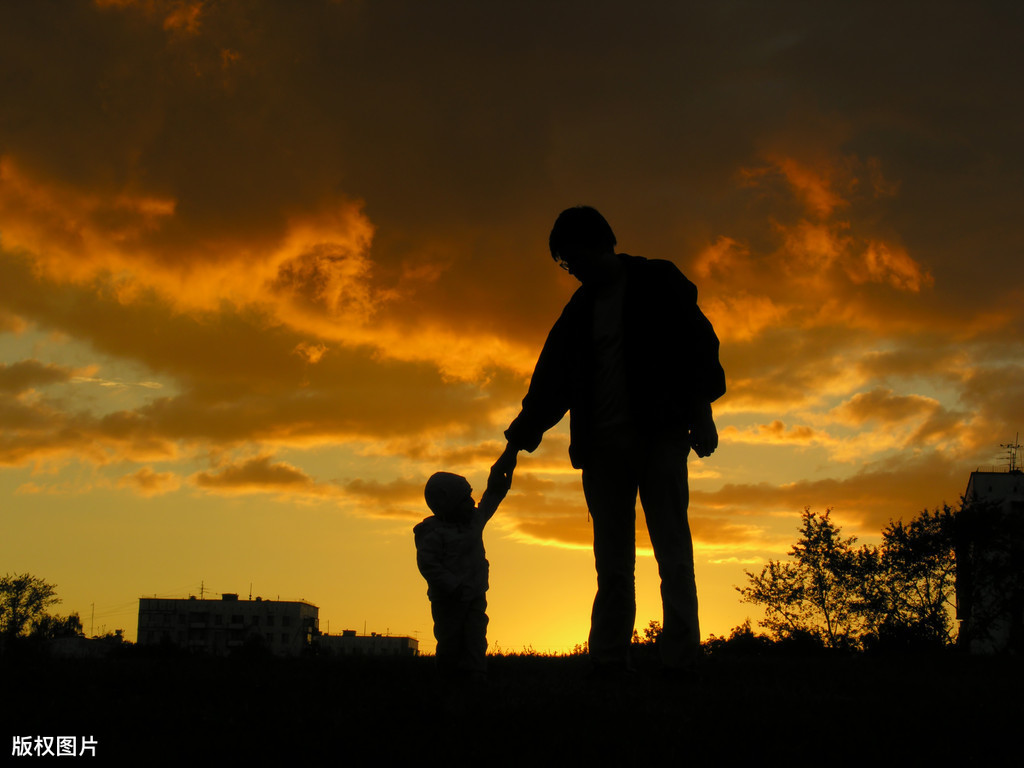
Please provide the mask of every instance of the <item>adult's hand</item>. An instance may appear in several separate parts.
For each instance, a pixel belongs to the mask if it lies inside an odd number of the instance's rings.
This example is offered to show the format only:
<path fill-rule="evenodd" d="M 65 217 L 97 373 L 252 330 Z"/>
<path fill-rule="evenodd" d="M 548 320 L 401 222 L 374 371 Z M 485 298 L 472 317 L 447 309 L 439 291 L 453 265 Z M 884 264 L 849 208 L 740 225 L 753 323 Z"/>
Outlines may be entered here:
<path fill-rule="evenodd" d="M 713 419 L 711 407 L 708 403 L 706 409 L 702 409 L 690 431 L 690 445 L 700 459 L 709 456 L 717 449 L 719 440 L 717 429 Z"/>

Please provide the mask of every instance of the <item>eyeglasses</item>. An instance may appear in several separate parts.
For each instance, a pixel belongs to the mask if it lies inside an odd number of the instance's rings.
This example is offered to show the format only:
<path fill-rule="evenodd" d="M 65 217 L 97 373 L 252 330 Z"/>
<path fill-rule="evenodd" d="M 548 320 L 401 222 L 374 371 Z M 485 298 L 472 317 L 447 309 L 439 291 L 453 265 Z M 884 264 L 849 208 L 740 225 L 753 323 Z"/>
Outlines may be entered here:
<path fill-rule="evenodd" d="M 568 260 L 563 257 L 559 254 L 554 254 L 554 260 L 558 266 L 568 272 L 571 272 L 572 263 Z"/>

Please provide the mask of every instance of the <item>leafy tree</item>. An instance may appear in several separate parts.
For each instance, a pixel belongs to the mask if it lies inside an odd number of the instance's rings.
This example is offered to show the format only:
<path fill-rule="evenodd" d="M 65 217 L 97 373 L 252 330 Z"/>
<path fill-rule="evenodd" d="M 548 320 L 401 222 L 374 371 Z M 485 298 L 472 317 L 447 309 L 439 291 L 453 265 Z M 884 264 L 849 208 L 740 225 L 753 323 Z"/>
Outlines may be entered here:
<path fill-rule="evenodd" d="M 24 634 L 46 615 L 47 608 L 60 602 L 55 593 L 56 587 L 40 578 L 27 574 L 7 574 L 0 579 L 0 634 L 7 638 L 14 638 Z"/>
<path fill-rule="evenodd" d="M 758 575 L 746 572 L 750 586 L 738 589 L 743 601 L 764 606 L 766 618 L 760 623 L 778 640 L 804 635 L 817 636 L 827 648 L 846 647 L 857 644 L 866 622 L 863 599 L 859 587 L 865 572 L 871 572 L 878 553 L 869 546 L 854 550 L 855 537 L 841 537 L 840 529 L 830 519 L 830 508 L 820 516 L 806 507 L 801 518 L 800 536 L 789 553 L 790 562 L 770 561 Z"/>
<path fill-rule="evenodd" d="M 631 641 L 633 645 L 654 645 L 662 633 L 663 629 L 660 622 L 656 620 L 650 620 L 648 626 L 644 628 L 642 636 L 634 629 Z"/>
<path fill-rule="evenodd" d="M 830 510 L 819 516 L 805 508 L 798 539 L 789 553 L 790 561 L 769 561 L 758 576 L 748 572 L 749 586 L 739 589 L 743 601 L 764 606 L 766 617 L 761 623 L 776 640 L 817 637 L 825 647 L 902 646 L 942 646 L 954 641 L 951 608 L 955 606 L 956 562 L 954 554 L 954 529 L 957 514 L 947 506 L 932 513 L 925 510 L 907 523 L 892 520 L 882 532 L 881 547 L 855 546 L 856 538 L 843 536 L 829 518 Z"/>
<path fill-rule="evenodd" d="M 84 636 L 84 629 L 78 613 L 73 613 L 65 617 L 45 614 L 34 621 L 30 633 L 32 637 L 37 637 L 46 640 L 65 637 L 77 637 Z"/>
<path fill-rule="evenodd" d="M 901 521 L 892 522 L 883 530 L 879 573 L 885 600 L 885 609 L 877 628 L 880 640 L 899 641 L 915 645 L 945 646 L 954 640 L 952 611 L 956 608 L 956 561 L 954 553 L 954 529 L 957 514 L 947 505 L 935 512 L 923 511 L 906 525 Z"/>

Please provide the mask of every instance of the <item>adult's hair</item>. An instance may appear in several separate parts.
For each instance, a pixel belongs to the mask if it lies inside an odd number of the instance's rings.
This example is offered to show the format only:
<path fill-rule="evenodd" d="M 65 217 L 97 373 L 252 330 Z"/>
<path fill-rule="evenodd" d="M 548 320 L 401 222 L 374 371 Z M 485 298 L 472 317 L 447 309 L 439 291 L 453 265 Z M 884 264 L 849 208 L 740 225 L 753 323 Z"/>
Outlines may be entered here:
<path fill-rule="evenodd" d="M 604 217 L 594 208 L 587 206 L 578 206 L 564 210 L 558 217 L 549 236 L 549 246 L 553 259 L 557 254 L 581 249 L 602 252 L 614 249 L 617 243 L 614 233 Z"/>

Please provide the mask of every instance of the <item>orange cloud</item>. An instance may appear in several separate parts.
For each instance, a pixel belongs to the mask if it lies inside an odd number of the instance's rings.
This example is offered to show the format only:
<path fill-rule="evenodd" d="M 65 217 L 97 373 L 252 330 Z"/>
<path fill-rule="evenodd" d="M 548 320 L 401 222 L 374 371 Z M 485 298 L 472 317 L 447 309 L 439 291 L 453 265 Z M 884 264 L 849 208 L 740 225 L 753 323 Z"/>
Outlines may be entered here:
<path fill-rule="evenodd" d="M 513 537 L 527 543 L 574 549 L 590 549 L 593 544 L 592 528 L 588 520 L 586 505 L 581 492 L 562 497 L 517 487 L 516 492 L 507 498 L 502 507 L 503 516 L 499 522 L 499 526 L 510 530 Z M 637 542 L 642 546 L 642 536 Z"/>
<path fill-rule="evenodd" d="M 849 247 L 851 239 L 842 232 L 850 227 L 847 222 L 839 222 L 832 225 L 800 221 L 795 226 L 783 229 L 785 239 L 783 261 L 796 280 L 813 279 L 829 270 Z"/>
<path fill-rule="evenodd" d="M 770 536 L 763 526 L 714 515 L 698 514 L 689 514 L 688 519 L 697 552 L 705 552 L 709 550 L 723 550 L 735 552 L 756 547 L 763 548 L 766 538 Z"/>
<path fill-rule="evenodd" d="M 906 454 L 879 464 L 866 464 L 851 476 L 799 481 L 782 484 L 728 484 L 715 491 L 691 490 L 691 506 L 695 514 L 710 514 L 727 519 L 753 517 L 768 521 L 780 515 L 797 515 L 805 506 L 834 508 L 839 518 L 852 526 L 851 533 L 875 536 L 890 519 L 905 519 L 926 508 L 933 508 L 944 503 L 956 504 L 966 485 L 968 472 L 959 462 L 940 452 L 925 450 L 915 455 Z"/>
<path fill-rule="evenodd" d="M 828 217 L 836 208 L 848 204 L 832 189 L 832 169 L 828 169 L 824 173 L 802 164 L 790 157 L 778 157 L 773 160 L 778 168 L 792 186 L 805 201 L 809 208 L 821 217 Z"/>
<path fill-rule="evenodd" d="M 906 250 L 877 242 L 870 242 L 864 256 L 864 263 L 867 273 L 867 279 L 877 282 L 887 282 L 897 289 L 918 292 L 921 288 L 932 285 L 934 281 L 933 277 L 907 254 Z M 855 281 L 861 282 L 864 278 L 854 277 Z"/>
<path fill-rule="evenodd" d="M 419 520 L 429 513 L 423 500 L 423 485 L 426 475 L 421 479 L 398 478 L 387 482 L 362 479 L 318 481 L 289 462 L 275 461 L 268 454 L 220 466 L 214 471 L 196 472 L 190 479 L 193 484 L 204 490 L 227 495 L 265 493 L 295 501 L 314 500 L 330 500 L 351 513 L 366 517 L 377 517 L 393 519 Z"/>
<path fill-rule="evenodd" d="M 174 472 L 166 472 L 160 473 L 156 472 L 150 467 L 146 466 L 131 474 L 123 476 L 117 483 L 118 487 L 124 487 L 132 489 L 141 496 L 148 497 L 165 494 L 177 490 L 181 485 L 180 479 Z"/>
<path fill-rule="evenodd" d="M 733 279 L 738 271 L 749 268 L 750 264 L 750 249 L 730 237 L 720 236 L 697 256 L 694 263 L 696 275 L 703 278 L 714 277 L 724 281 Z"/>
<path fill-rule="evenodd" d="M 53 278 L 72 281 L 89 280 L 102 271 L 120 273 L 135 262 L 135 251 L 145 234 L 159 227 L 175 210 L 175 200 L 157 198 L 134 192 L 127 187 L 108 191 L 82 190 L 65 182 L 46 182 L 35 178 L 9 155 L 0 155 L 0 224 L 5 249 L 33 253 L 40 269 Z"/>
<path fill-rule="evenodd" d="M 163 379 L 139 382 L 136 390 L 152 393 L 132 410 L 114 408 L 101 419 L 44 402 L 36 407 L 15 403 L 8 408 L 10 425 L 34 423 L 41 432 L 16 438 L 9 433 L 7 460 L 16 461 L 57 450 L 62 438 L 71 452 L 90 440 L 104 449 L 85 451 L 83 456 L 109 456 L 108 451 L 144 449 L 147 457 L 157 445 L 166 454 L 172 441 L 266 441 L 299 444 L 400 435 L 408 437 L 445 431 L 460 435 L 487 430 L 496 435 L 504 425 L 492 425 L 492 410 L 505 411 L 526 389 L 520 377 L 496 369 L 481 386 L 447 378 L 434 365 L 382 359 L 372 346 L 334 345 L 294 330 L 253 309 L 236 310 L 227 304 L 218 312 L 181 312 L 152 293 L 141 293 L 127 302 L 113 296 L 102 282 L 80 285 L 39 280 L 26 260 L 0 260 L 0 301 L 36 318 L 45 327 L 68 329 L 106 353 L 137 360 Z M 28 361 L 5 367 L 3 381 L 53 380 L 58 369 Z M 119 384 L 100 374 L 87 377 L 101 384 Z"/>
<path fill-rule="evenodd" d="M 163 29 L 196 34 L 199 30 L 203 2 L 175 2 L 171 3 L 163 22 Z"/>
<path fill-rule="evenodd" d="M 372 481 L 357 479 L 344 482 L 340 484 L 346 498 L 351 504 L 350 508 L 365 516 L 395 518 L 409 520 L 419 520 L 431 514 L 424 501 L 423 490 L 426 479 L 426 475 L 421 479 L 399 478 L 388 482 Z M 479 502 L 480 491 L 476 491 L 474 495 Z"/>
<path fill-rule="evenodd" d="M 193 476 L 192 481 L 198 486 L 206 489 L 224 492 L 246 492 L 273 490 L 307 489 L 313 485 L 313 480 L 299 469 L 284 462 L 272 462 L 270 456 L 260 456 L 241 463 L 229 465 L 217 472 L 200 472 Z"/>
<path fill-rule="evenodd" d="M 804 425 L 787 427 L 781 420 L 775 420 L 770 423 L 759 425 L 751 429 L 741 429 L 731 426 L 724 428 L 721 432 L 722 437 L 731 442 L 736 442 L 756 444 L 787 444 L 810 445 L 814 444 L 831 445 L 836 444 L 837 440 L 826 433 Z"/>
<path fill-rule="evenodd" d="M 120 190 L 112 200 L 101 192 L 84 193 L 31 178 L 8 157 L 0 158 L 0 225 L 7 248 L 28 255 L 33 267 L 55 285 L 68 282 L 106 292 L 122 306 L 158 300 L 178 312 L 198 314 L 217 312 L 225 304 L 267 316 L 265 322 L 279 323 L 316 340 L 303 342 L 308 350 L 329 341 L 373 347 L 381 355 L 399 360 L 436 363 L 447 376 L 474 381 L 499 364 L 526 374 L 531 370 L 537 352 L 486 330 L 477 331 L 453 327 L 437 319 L 419 317 L 415 323 L 398 322 L 383 310 L 436 279 L 435 273 L 421 270 L 403 273 L 402 291 L 384 286 L 373 280 L 374 264 L 369 252 L 374 230 L 357 203 L 338 202 L 312 214 L 291 216 L 280 224 L 285 229 L 279 238 L 264 244 L 219 242 L 217 235 L 192 243 L 195 254 L 183 259 L 169 259 L 164 253 L 168 236 L 179 224 L 174 201 L 134 196 Z"/>
<path fill-rule="evenodd" d="M 754 296 L 742 292 L 734 295 L 700 301 L 701 308 L 711 321 L 720 340 L 724 342 L 735 341 L 747 341 L 758 337 L 768 328 L 781 325 L 792 309 L 778 305 L 771 298 L 763 296 Z"/>
<path fill-rule="evenodd" d="M 841 422 L 859 425 L 871 420 L 887 423 L 900 423 L 924 415 L 929 415 L 941 406 L 934 399 L 918 395 L 895 395 L 891 389 L 877 388 L 869 392 L 858 393 L 831 411 L 832 415 Z"/>

